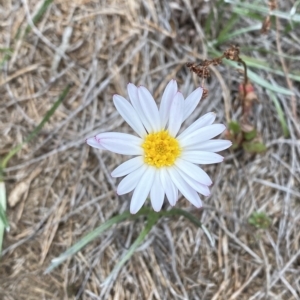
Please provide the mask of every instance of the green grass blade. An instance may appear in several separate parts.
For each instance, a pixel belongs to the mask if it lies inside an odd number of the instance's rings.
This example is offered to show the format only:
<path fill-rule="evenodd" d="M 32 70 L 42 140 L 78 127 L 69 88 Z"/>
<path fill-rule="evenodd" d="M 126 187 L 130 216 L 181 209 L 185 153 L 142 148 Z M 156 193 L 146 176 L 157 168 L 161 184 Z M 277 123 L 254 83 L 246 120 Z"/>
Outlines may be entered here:
<path fill-rule="evenodd" d="M 140 233 L 136 240 L 133 243 L 125 254 L 121 259 L 115 266 L 110 274 L 105 280 L 103 284 L 104 286 L 106 282 L 107 282 L 119 272 L 122 267 L 132 256 L 138 247 L 140 245 L 156 223 L 159 218 L 159 214 L 156 213 L 152 211 L 149 215 L 148 221 L 145 227 Z"/>
<path fill-rule="evenodd" d="M 261 23 L 260 23 L 247 27 L 237 30 L 229 34 L 223 35 L 224 36 L 219 35 L 219 38 L 216 40 L 211 42 L 209 46 L 216 46 L 220 44 L 225 42 L 226 41 L 230 40 L 235 37 L 252 31 L 256 31 L 261 29 Z"/>
<path fill-rule="evenodd" d="M 159 213 L 161 217 L 162 216 L 167 216 L 180 215 L 185 217 L 186 218 L 195 225 L 203 230 L 210 242 L 212 247 L 216 246 L 215 245 L 215 242 L 213 237 L 211 235 L 206 227 L 196 218 L 191 214 L 186 211 L 176 208 L 174 208 L 168 211 L 162 211 Z"/>
<path fill-rule="evenodd" d="M 282 94 L 290 96 L 295 94 L 294 93 L 288 89 L 285 88 L 278 85 L 273 85 L 260 76 L 258 75 L 254 72 L 250 70 L 248 70 L 248 77 L 251 81 L 260 85 L 268 90 L 273 91 L 273 92 Z"/>
<path fill-rule="evenodd" d="M 39 22 L 39 21 L 42 17 L 48 8 L 49 6 L 53 1 L 54 0 L 45 0 L 38 11 L 34 16 L 32 20 L 34 25 L 35 24 Z M 25 35 L 27 35 L 31 30 L 31 26 L 29 25 L 28 25 L 25 30 Z"/>
<path fill-rule="evenodd" d="M 221 40 L 223 36 L 224 37 L 229 35 L 228 34 L 239 19 L 239 15 L 235 14 L 233 14 L 230 19 L 226 22 L 226 24 L 222 30 L 220 32 L 217 38 L 217 40 Z"/>
<path fill-rule="evenodd" d="M 273 85 L 260 76 L 256 74 L 256 73 L 249 69 L 247 70 L 248 76 L 248 78 L 253 82 L 263 87 L 276 93 L 284 94 L 289 96 L 294 95 L 294 93 L 288 89 L 280 86 L 278 85 Z M 226 64 L 230 66 L 238 69 L 243 70 L 243 68 L 236 62 L 225 59 L 223 59 L 224 64 Z M 221 53 L 212 47 L 208 49 L 210 54 L 217 56 L 217 57 L 221 56 Z"/>
<path fill-rule="evenodd" d="M 18 145 L 9 152 L 4 158 L 1 163 L 0 168 L 0 169 L 4 170 L 9 160 L 16 154 L 20 151 L 24 144 L 28 143 L 29 142 L 38 134 L 45 124 L 45 123 L 49 121 L 50 117 L 51 117 L 67 95 L 70 89 L 70 85 L 68 85 L 63 91 L 57 100 L 46 114 L 43 119 L 40 123 L 29 135 L 24 141 L 24 142 Z"/>
<path fill-rule="evenodd" d="M 6 197 L 5 184 L 2 180 L 2 182 L 0 182 L 0 211 L 1 215 L 0 222 L 0 255 L 2 251 L 2 248 L 3 238 L 4 234 L 5 228 L 8 228 L 8 225 L 7 220 L 5 215 L 6 207 Z"/>
<path fill-rule="evenodd" d="M 299 61 L 300 59 L 300 57 L 293 55 L 289 55 L 285 53 L 280 53 L 280 55 L 277 51 L 265 49 L 266 48 L 251 46 L 241 46 L 240 49 L 242 53 L 248 52 L 253 53 L 251 52 L 256 51 L 263 54 L 269 54 L 274 55 L 280 57 L 286 58 L 286 59 Z M 242 58 L 242 55 L 241 56 Z"/>
<path fill-rule="evenodd" d="M 291 14 L 287 12 L 283 12 L 278 10 L 272 10 L 271 13 L 269 12 L 269 9 L 267 5 L 259 5 L 256 3 L 254 4 L 249 1 L 243 1 L 229 0 L 225 0 L 226 3 L 228 3 L 232 4 L 232 8 L 235 13 L 236 11 L 237 13 L 236 8 L 242 8 L 246 10 L 250 10 L 257 11 L 265 15 L 271 14 L 269 15 L 274 16 L 276 16 L 280 18 L 296 22 L 300 22 L 300 14 Z"/>
<path fill-rule="evenodd" d="M 254 58 L 242 55 L 240 55 L 241 59 L 244 60 L 247 65 L 247 66 L 256 68 L 268 71 L 268 72 L 285 77 L 285 73 L 281 70 L 275 69 L 276 68 L 271 68 L 267 63 L 261 60 Z M 296 81 L 300 81 L 300 75 L 290 74 L 288 74 L 288 77 Z"/>
<path fill-rule="evenodd" d="M 269 96 L 273 102 L 277 112 L 278 116 L 282 129 L 284 137 L 287 138 L 289 137 L 289 131 L 286 120 L 285 121 L 285 116 L 280 104 L 276 96 L 273 92 L 269 91 L 267 91 L 267 92 Z"/>
<path fill-rule="evenodd" d="M 116 224 L 130 217 L 131 216 L 130 212 L 127 211 L 120 215 L 118 215 L 110 219 L 92 231 L 62 254 L 59 257 L 52 259 L 50 266 L 45 270 L 45 274 L 46 274 L 50 273 L 53 269 L 57 267 L 61 264 L 66 260 L 71 257 L 79 251 L 89 243 L 100 236 L 100 234 L 101 234 L 115 224 Z"/>
<path fill-rule="evenodd" d="M 0 63 L 0 69 L 1 69 L 6 61 L 10 59 L 9 58 L 12 56 L 13 50 L 10 48 L 0 48 L 0 53 L 3 53 L 4 55 L 4 56 Z"/>

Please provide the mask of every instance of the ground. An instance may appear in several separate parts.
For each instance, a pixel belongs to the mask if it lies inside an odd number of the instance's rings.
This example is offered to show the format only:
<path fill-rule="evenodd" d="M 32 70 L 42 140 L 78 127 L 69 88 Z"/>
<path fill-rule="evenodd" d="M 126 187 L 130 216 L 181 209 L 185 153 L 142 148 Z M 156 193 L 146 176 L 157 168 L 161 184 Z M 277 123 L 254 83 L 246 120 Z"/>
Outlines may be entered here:
<path fill-rule="evenodd" d="M 242 2 L 231 0 L 196 1 L 184 0 L 165 1 L 79 0 L 69 1 L 9 0 L 0 3 L 0 46 L 1 50 L 0 105 L 0 154 L 2 158 L 32 132 L 68 85 L 70 90 L 60 106 L 38 134 L 9 161 L 4 176 L 8 199 L 7 213 L 11 230 L 5 234 L 0 269 L 0 299 L 191 299 L 212 300 L 300 299 L 300 206 L 299 49 L 299 9 L 293 1 L 271 1 L 282 14 L 272 17 L 268 26 L 269 7 L 267 1 Z M 259 140 L 267 146 L 263 153 L 248 153 L 241 148 L 224 151 L 225 160 L 221 164 L 204 166 L 214 182 L 210 197 L 203 199 L 204 207 L 198 210 L 182 197 L 175 206 L 188 211 L 205 225 L 217 243 L 213 247 L 202 230 L 183 217 L 163 218 L 155 225 L 134 254 L 115 277 L 105 280 L 144 227 L 146 219 L 128 220 L 106 231 L 71 258 L 48 274 L 43 274 L 51 261 L 96 227 L 129 208 L 130 195 L 117 196 L 116 189 L 119 180 L 111 177 L 110 172 L 126 158 L 120 155 L 94 149 L 85 144 L 85 139 L 99 132 L 112 131 L 132 132 L 113 107 L 112 96 L 116 93 L 128 98 L 126 87 L 128 82 L 146 86 L 159 102 L 164 88 L 170 79 L 176 79 L 182 93 L 186 96 L 201 84 L 209 91 L 185 126 L 206 112 L 215 111 L 218 121 L 228 126 L 231 120 L 239 121 L 243 116 L 242 99 L 238 100 L 239 85 L 245 80 L 242 72 L 227 62 L 209 68 L 211 76 L 203 81 L 186 67 L 186 63 L 213 59 L 232 45 L 239 45 L 241 57 L 245 59 L 257 101 L 251 105 L 251 124 L 256 128 Z M 265 21 L 265 34 L 260 30 Z M 163 209 L 170 209 L 166 202 Z"/>

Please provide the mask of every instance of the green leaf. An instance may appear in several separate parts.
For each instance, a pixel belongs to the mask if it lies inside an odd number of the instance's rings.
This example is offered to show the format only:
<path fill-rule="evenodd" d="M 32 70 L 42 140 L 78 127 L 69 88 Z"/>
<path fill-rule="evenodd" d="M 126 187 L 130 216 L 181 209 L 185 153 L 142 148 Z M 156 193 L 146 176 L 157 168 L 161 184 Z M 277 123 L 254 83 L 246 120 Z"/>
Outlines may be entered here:
<path fill-rule="evenodd" d="M 4 158 L 1 162 L 0 167 L 1 170 L 5 169 L 7 164 L 10 159 L 22 149 L 23 145 L 31 141 L 40 131 L 43 127 L 49 120 L 59 106 L 65 98 L 67 95 L 70 89 L 70 85 L 68 85 L 63 91 L 57 100 L 46 114 L 43 119 L 40 123 L 27 137 L 24 141 L 24 142 L 18 145 L 9 152 Z"/>
<path fill-rule="evenodd" d="M 178 215 L 183 216 L 193 223 L 195 225 L 203 230 L 210 242 L 212 247 L 216 246 L 215 245 L 215 242 L 213 237 L 204 225 L 196 218 L 191 214 L 181 209 L 175 208 L 170 209 L 172 210 L 166 211 L 162 211 L 158 213 L 162 216 L 171 216 Z"/>
<path fill-rule="evenodd" d="M 242 55 L 240 55 L 241 59 L 244 60 L 248 67 L 252 67 L 260 69 L 279 75 L 283 77 L 286 77 L 285 73 L 281 70 L 275 68 L 271 68 L 265 61 L 259 60 L 258 59 Z M 290 73 L 289 72 L 288 77 L 296 81 L 300 81 L 300 75 L 292 74 Z"/>
<path fill-rule="evenodd" d="M 226 37 L 230 34 L 228 34 L 239 19 L 239 15 L 235 14 L 233 14 L 230 19 L 226 22 L 226 24 L 223 28 L 219 34 L 217 38 L 218 41 L 225 37 Z"/>
<path fill-rule="evenodd" d="M 228 125 L 229 130 L 233 132 L 235 135 L 240 133 L 241 131 L 241 129 L 239 123 L 235 121 L 230 121 Z"/>
<path fill-rule="evenodd" d="M 247 72 L 249 80 L 265 88 L 274 92 L 290 96 L 295 94 L 293 92 L 288 89 L 285 88 L 278 85 L 273 85 L 271 84 L 263 78 L 252 71 L 248 68 Z M 235 68 L 242 70 L 244 69 L 237 63 L 236 62 L 225 59 L 224 58 L 223 63 Z M 210 53 L 216 56 L 221 56 L 221 53 L 212 47 L 208 49 Z"/>
<path fill-rule="evenodd" d="M 5 229 L 9 228 L 8 225 L 7 219 L 5 214 L 6 208 L 6 197 L 5 184 L 2 180 L 0 183 L 0 215 L 1 213 L 0 222 L 0 253 L 1 255 L 4 233 Z"/>
<path fill-rule="evenodd" d="M 265 214 L 267 213 L 261 212 L 255 212 L 253 213 L 252 213 L 248 220 L 248 223 L 256 227 L 256 228 L 265 229 L 269 228 L 271 224 L 271 219 Z"/>
<path fill-rule="evenodd" d="M 252 3 L 248 1 L 227 0 L 224 2 L 234 4 L 232 5 L 233 11 L 234 12 L 236 12 L 236 9 L 242 8 L 249 11 L 250 10 L 259 12 L 263 14 L 263 15 L 267 15 L 271 12 L 270 11 L 267 5 L 259 5 L 256 3 Z M 300 22 L 300 14 L 296 14 L 296 13 L 291 15 L 289 12 L 285 12 L 277 10 L 272 10 L 271 15 L 273 16 L 277 16 L 280 18 L 286 19 L 291 21 L 292 20 L 296 22 Z"/>
<path fill-rule="evenodd" d="M 267 150 L 266 146 L 262 143 L 258 142 L 254 142 L 248 141 L 250 142 L 244 142 L 243 145 L 244 150 L 250 153 L 259 153 L 263 152 Z"/>
<path fill-rule="evenodd" d="M 0 70 L 2 68 L 6 61 L 8 61 L 10 59 L 11 55 L 10 53 L 6 53 L 0 63 Z"/>
<path fill-rule="evenodd" d="M 244 136 L 243 134 L 245 140 L 249 141 L 254 139 L 256 137 L 257 133 L 257 132 L 255 129 L 249 132 L 244 132 Z"/>
<path fill-rule="evenodd" d="M 270 92 L 272 91 L 267 91 L 267 92 L 269 96 L 273 102 L 278 115 L 279 120 L 280 122 L 284 137 L 287 138 L 289 137 L 289 131 L 285 117 L 284 113 L 278 100 L 274 93 Z"/>
<path fill-rule="evenodd" d="M 46 274 L 50 273 L 53 269 L 57 267 L 61 264 L 66 260 L 71 257 L 92 241 L 97 238 L 105 231 L 115 224 L 119 223 L 124 220 L 130 217 L 131 216 L 130 212 L 127 211 L 122 214 L 114 217 L 110 219 L 89 233 L 57 258 L 52 259 L 50 266 L 46 269 L 44 273 Z"/>
<path fill-rule="evenodd" d="M 239 148 L 239 144 L 234 142 L 233 143 L 231 147 L 232 150 L 235 150 Z"/>
<path fill-rule="evenodd" d="M 39 21 L 42 17 L 51 3 L 54 1 L 52 0 L 45 0 L 38 11 L 34 16 L 32 20 L 34 25 L 39 22 Z M 31 29 L 31 27 L 29 24 L 26 28 L 25 33 L 25 35 L 29 33 Z"/>
<path fill-rule="evenodd" d="M 243 17 L 241 16 L 247 17 L 253 20 L 256 20 L 262 22 L 264 18 L 263 16 L 257 13 L 247 10 L 240 8 L 234 8 L 234 10 L 233 11 L 241 17 Z"/>
<path fill-rule="evenodd" d="M 261 23 L 257 23 L 257 24 L 247 27 L 239 29 L 229 34 L 224 35 L 222 36 L 220 35 L 218 39 L 213 41 L 208 45 L 213 46 L 217 46 L 226 41 L 231 40 L 235 37 L 249 32 L 261 30 Z"/>
<path fill-rule="evenodd" d="M 136 240 L 134 241 L 128 250 L 123 256 L 121 259 L 115 266 L 110 274 L 105 280 L 103 284 L 105 285 L 106 282 L 110 281 L 111 278 L 117 275 L 120 270 L 125 263 L 130 259 L 138 247 L 143 241 L 151 230 L 158 220 L 160 215 L 152 211 L 149 215 L 148 221 L 145 227 L 140 233 Z"/>

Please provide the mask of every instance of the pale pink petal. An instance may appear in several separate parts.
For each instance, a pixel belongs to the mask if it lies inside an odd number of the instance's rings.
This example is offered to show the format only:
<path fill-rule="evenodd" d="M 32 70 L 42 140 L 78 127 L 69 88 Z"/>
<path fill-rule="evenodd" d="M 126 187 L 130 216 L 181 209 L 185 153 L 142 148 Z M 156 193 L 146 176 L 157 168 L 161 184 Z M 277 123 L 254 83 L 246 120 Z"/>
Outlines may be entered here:
<path fill-rule="evenodd" d="M 148 132 L 151 132 L 152 130 L 151 124 L 146 117 L 146 116 L 144 113 L 144 111 L 141 106 L 140 100 L 138 96 L 138 89 L 134 84 L 130 83 L 127 85 L 127 89 L 130 100 L 140 119 L 143 124 Z"/>
<path fill-rule="evenodd" d="M 181 92 L 177 92 L 175 95 L 171 105 L 169 120 L 168 130 L 170 135 L 174 137 L 176 136 L 181 126 L 183 118 L 183 114 L 184 100 L 183 96 Z"/>
<path fill-rule="evenodd" d="M 144 163 L 143 157 L 141 156 L 137 156 L 139 157 L 135 157 L 123 163 L 116 168 L 111 174 L 112 177 L 121 177 L 126 175 L 132 172 L 141 167 Z"/>
<path fill-rule="evenodd" d="M 148 167 L 146 171 L 141 177 L 133 193 L 133 194 L 130 205 L 130 211 L 133 215 L 134 214 L 138 212 L 145 202 L 147 197 L 148 197 L 150 190 L 153 184 L 154 177 L 156 170 L 154 167 Z"/>
<path fill-rule="evenodd" d="M 203 89 L 204 88 L 200 87 L 195 90 L 188 96 L 184 102 L 184 106 L 183 121 L 185 121 L 192 113 L 195 109 L 199 103 L 201 99 L 203 93 Z"/>
<path fill-rule="evenodd" d="M 161 122 L 161 126 L 162 130 L 166 125 L 168 121 L 169 117 L 170 110 L 172 101 L 174 97 L 178 90 L 177 83 L 175 80 L 171 80 L 168 84 L 164 91 L 161 102 L 159 111 Z"/>
<path fill-rule="evenodd" d="M 98 141 L 96 137 L 92 137 L 87 139 L 86 138 L 86 143 L 91 146 L 98 149 L 102 149 L 106 150 Z"/>
<path fill-rule="evenodd" d="M 199 164 L 212 164 L 222 162 L 224 158 L 220 155 L 212 152 L 200 151 L 183 151 L 181 155 L 181 158 L 192 163 Z"/>
<path fill-rule="evenodd" d="M 178 139 L 183 139 L 188 135 L 203 127 L 210 125 L 213 123 L 216 117 L 216 114 L 212 112 L 210 112 L 201 117 L 190 125 L 187 129 L 182 132 L 178 137 Z"/>
<path fill-rule="evenodd" d="M 175 168 L 168 168 L 167 170 L 173 182 L 185 198 L 198 208 L 202 207 L 202 202 L 198 194 L 181 176 Z"/>
<path fill-rule="evenodd" d="M 210 186 L 212 183 L 212 182 L 210 178 L 205 171 L 198 166 L 194 164 L 180 158 L 178 158 L 175 162 L 176 167 L 177 167 L 182 171 L 188 175 L 193 178 L 197 181 L 204 185 Z"/>
<path fill-rule="evenodd" d="M 142 137 L 145 137 L 147 133 L 136 111 L 126 99 L 121 96 L 117 95 L 114 95 L 113 98 L 114 103 L 116 108 L 125 121 L 129 124 L 136 133 Z"/>
<path fill-rule="evenodd" d="M 118 186 L 117 191 L 118 195 L 122 195 L 130 192 L 136 187 L 141 177 L 145 172 L 147 170 L 147 166 L 146 165 L 142 165 L 141 167 L 132 172 L 122 179 Z"/>
<path fill-rule="evenodd" d="M 194 132 L 191 133 L 183 138 L 178 138 L 181 147 L 187 147 L 192 145 L 196 145 L 215 137 L 216 136 L 222 133 L 226 128 L 223 124 L 214 124 L 199 129 Z"/>
<path fill-rule="evenodd" d="M 159 170 L 156 170 L 154 179 L 152 187 L 150 193 L 150 197 L 153 209 L 157 212 L 161 210 L 164 200 L 164 196 L 165 194 L 164 189 L 161 182 L 160 178 L 160 174 Z"/>

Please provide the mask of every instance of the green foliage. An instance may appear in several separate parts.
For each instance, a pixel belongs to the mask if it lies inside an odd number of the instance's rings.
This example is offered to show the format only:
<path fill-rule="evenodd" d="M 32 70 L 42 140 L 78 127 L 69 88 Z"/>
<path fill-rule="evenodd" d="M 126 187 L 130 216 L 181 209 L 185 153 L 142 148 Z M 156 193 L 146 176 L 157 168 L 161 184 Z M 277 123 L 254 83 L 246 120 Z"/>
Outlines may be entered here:
<path fill-rule="evenodd" d="M 257 129 L 254 129 L 250 131 L 243 131 L 241 125 L 236 121 L 231 121 L 228 125 L 229 131 L 227 134 L 227 138 L 231 140 L 233 144 L 231 149 L 235 150 L 241 147 L 242 148 L 247 152 L 252 153 L 261 153 L 267 150 L 266 146 L 260 141 L 259 140 L 259 136 L 256 130 Z"/>
<path fill-rule="evenodd" d="M 34 16 L 33 15 L 32 21 L 35 26 L 42 18 L 44 14 L 50 5 L 53 1 L 54 0 L 44 0 L 44 1 L 40 8 Z M 27 25 L 26 29 L 25 30 L 24 34 L 22 34 L 22 30 L 19 28 L 15 37 L 17 39 L 18 39 L 25 36 L 30 32 L 32 28 L 31 25 Z"/>
<path fill-rule="evenodd" d="M 2 247 L 3 237 L 5 229 L 7 229 L 9 228 L 5 212 L 6 210 L 6 195 L 5 186 L 4 182 L 0 182 L 0 253 L 1 255 Z"/>
<path fill-rule="evenodd" d="M 54 0 L 45 0 L 41 7 L 38 11 L 33 18 L 33 24 L 36 24 L 42 17 L 46 11 L 48 7 L 53 1 Z M 32 26 L 28 25 L 25 31 L 25 34 L 28 34 L 30 32 L 31 28 L 31 27 Z"/>
<path fill-rule="evenodd" d="M 248 220 L 248 223 L 256 227 L 256 228 L 263 229 L 267 229 L 269 228 L 271 224 L 271 219 L 265 214 L 267 213 L 261 212 L 256 212 L 252 213 Z"/>
<path fill-rule="evenodd" d="M 131 257 L 134 253 L 137 248 L 143 241 L 152 228 L 158 221 L 161 217 L 183 216 L 192 222 L 193 224 L 202 229 L 205 234 L 209 240 L 212 246 L 214 246 L 214 240 L 207 228 L 192 215 L 185 211 L 180 209 L 174 208 L 168 211 L 153 212 L 152 208 L 147 207 L 143 207 L 137 214 L 133 215 L 128 212 L 128 211 L 114 217 L 102 224 L 84 237 L 58 257 L 52 260 L 50 266 L 46 269 L 45 274 L 49 273 L 55 268 L 62 264 L 66 260 L 70 258 L 74 255 L 90 242 L 99 237 L 102 233 L 110 228 L 114 225 L 119 223 L 127 219 L 136 219 L 144 215 L 147 219 L 146 227 L 141 231 L 139 235 L 128 250 L 122 257 L 120 261 L 116 264 L 113 270 L 107 280 L 112 277 L 116 275 L 121 268 Z"/>
<path fill-rule="evenodd" d="M 0 69 L 2 68 L 6 61 L 8 61 L 12 55 L 13 52 L 12 49 L 8 48 L 0 48 L 0 53 L 3 53 L 4 55 L 2 59 L 0 61 Z"/>
<path fill-rule="evenodd" d="M 289 137 L 289 131 L 287 123 L 285 119 L 285 116 L 281 106 L 277 98 L 274 93 L 270 92 L 272 91 L 267 91 L 267 92 L 269 96 L 273 102 L 280 122 L 284 137 L 287 138 Z"/>
<path fill-rule="evenodd" d="M 254 139 L 257 135 L 257 131 L 254 129 L 252 131 L 248 132 L 244 132 L 244 138 L 246 141 L 250 141 Z"/>
<path fill-rule="evenodd" d="M 57 100 L 46 114 L 43 119 L 40 123 L 26 138 L 23 143 L 19 144 L 8 153 L 1 162 L 0 165 L 0 174 L 2 173 L 5 168 L 9 160 L 16 154 L 21 150 L 24 145 L 25 144 L 30 142 L 40 131 L 46 123 L 47 123 L 58 107 L 62 102 L 64 100 L 70 89 L 70 85 L 68 85 L 63 91 Z"/>
<path fill-rule="evenodd" d="M 259 142 L 255 142 L 249 141 L 247 142 L 243 142 L 243 144 L 242 145 L 244 150 L 250 153 L 261 153 L 266 151 L 267 149 L 266 147 L 263 143 Z"/>
<path fill-rule="evenodd" d="M 46 114 L 43 119 L 40 123 L 27 137 L 24 142 L 18 145 L 14 148 L 10 150 L 10 151 L 0 162 L 0 252 L 1 254 L 4 230 L 8 228 L 8 224 L 5 212 L 6 210 L 6 205 L 5 186 L 3 181 L 4 171 L 10 159 L 20 151 L 24 145 L 24 144 L 28 143 L 38 134 L 45 124 L 46 124 L 67 95 L 70 89 L 70 85 L 68 85 L 63 91 L 57 100 Z"/>
<path fill-rule="evenodd" d="M 239 123 L 235 121 L 231 121 L 228 125 L 229 129 L 230 130 L 234 133 L 232 134 L 236 134 L 235 135 L 240 133 L 241 131 L 241 129 Z"/>

